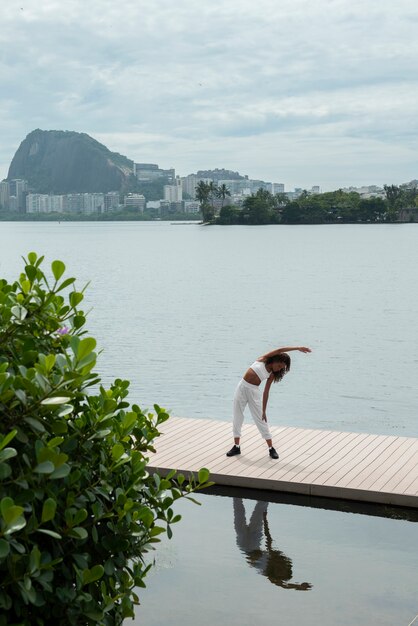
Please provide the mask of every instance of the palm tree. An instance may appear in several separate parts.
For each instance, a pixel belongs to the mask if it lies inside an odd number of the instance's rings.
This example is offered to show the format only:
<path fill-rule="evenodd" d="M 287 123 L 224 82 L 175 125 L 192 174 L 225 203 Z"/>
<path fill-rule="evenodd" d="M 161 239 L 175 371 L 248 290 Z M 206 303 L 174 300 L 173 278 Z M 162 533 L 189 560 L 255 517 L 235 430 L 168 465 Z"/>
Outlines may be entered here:
<path fill-rule="evenodd" d="M 200 209 L 202 216 L 202 222 L 208 222 L 212 220 L 214 215 L 213 206 L 210 206 L 209 199 L 211 195 L 213 182 L 207 183 L 203 181 L 199 181 L 196 187 L 195 193 L 197 199 L 200 203 Z"/>
<path fill-rule="evenodd" d="M 222 199 L 222 203 L 221 208 L 223 208 L 224 203 L 225 199 L 227 196 L 231 196 L 231 193 L 227 186 L 226 186 L 224 182 L 220 187 L 218 187 L 217 193 L 217 197 Z"/>
<path fill-rule="evenodd" d="M 210 192 L 209 184 L 201 180 L 197 185 L 195 190 L 195 194 L 197 199 L 200 203 L 201 205 L 207 202 L 209 198 Z"/>
<path fill-rule="evenodd" d="M 212 181 L 208 184 L 209 194 L 209 195 L 211 202 L 212 209 L 214 210 L 214 200 L 216 196 L 217 198 L 218 188 L 217 184 L 213 181 Z"/>

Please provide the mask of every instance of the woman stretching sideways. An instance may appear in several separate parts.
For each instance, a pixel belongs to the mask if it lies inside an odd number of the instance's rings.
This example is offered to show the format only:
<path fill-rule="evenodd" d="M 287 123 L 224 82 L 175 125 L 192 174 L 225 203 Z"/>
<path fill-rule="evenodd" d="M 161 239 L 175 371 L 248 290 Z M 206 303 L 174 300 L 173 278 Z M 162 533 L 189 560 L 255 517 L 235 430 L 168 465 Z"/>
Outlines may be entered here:
<path fill-rule="evenodd" d="M 239 383 L 235 392 L 233 406 L 233 428 L 234 446 L 225 454 L 229 457 L 241 454 L 240 442 L 242 425 L 244 420 L 244 411 L 248 403 L 254 421 L 260 432 L 261 436 L 265 439 L 269 449 L 270 458 L 276 459 L 280 458 L 273 446 L 271 434 L 267 424 L 266 411 L 271 383 L 279 382 L 290 369 L 291 360 L 287 352 L 298 351 L 305 353 L 310 353 L 312 349 L 305 347 L 284 347 L 269 352 L 258 358 L 247 370 Z M 266 379 L 263 395 L 261 393 L 260 384 Z"/>

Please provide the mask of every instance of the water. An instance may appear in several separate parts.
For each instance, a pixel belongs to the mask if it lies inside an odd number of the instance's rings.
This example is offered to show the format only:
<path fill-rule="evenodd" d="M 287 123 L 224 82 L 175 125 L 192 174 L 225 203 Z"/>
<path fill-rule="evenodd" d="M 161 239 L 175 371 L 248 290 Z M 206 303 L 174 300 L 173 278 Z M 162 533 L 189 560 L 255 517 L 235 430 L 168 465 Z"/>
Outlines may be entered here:
<path fill-rule="evenodd" d="M 156 402 L 180 416 L 230 420 L 233 391 L 244 370 L 259 355 L 277 346 L 302 345 L 312 347 L 312 354 L 293 353 L 292 370 L 270 393 L 268 416 L 271 424 L 418 436 L 416 405 L 418 361 L 417 225 L 354 225 L 266 227 L 208 227 L 159 223 L 0 223 L 0 276 L 15 278 L 22 267 L 20 256 L 32 250 L 65 261 L 70 275 L 77 276 L 80 286 L 90 280 L 85 309 L 92 308 L 87 326 L 103 350 L 97 366 L 106 385 L 117 376 L 131 379 L 131 399 L 145 408 Z M 135 623 L 151 626 L 203 626 L 220 622 L 239 626 L 272 624 L 334 626 L 407 626 L 418 612 L 417 524 L 410 520 L 386 518 L 378 506 L 372 515 L 357 511 L 350 513 L 312 506 L 295 506 L 295 500 L 285 503 L 273 495 L 237 493 L 235 511 L 242 508 L 238 500 L 243 497 L 247 527 L 258 497 L 258 510 L 267 514 L 270 541 L 262 531 L 259 551 L 246 549 L 242 537 L 252 530 L 242 526 L 241 540 L 234 527 L 234 499 L 222 495 L 200 495 L 201 507 L 179 502 L 178 509 L 185 515 L 171 542 L 165 541 L 156 554 L 156 564 Z M 265 573 L 270 558 L 270 579 Z M 309 583 L 306 589 L 291 586 Z"/>
<path fill-rule="evenodd" d="M 410 516 L 412 521 L 379 517 L 385 513 L 383 507 L 364 507 L 354 512 L 340 511 L 326 508 L 326 501 L 316 502 L 317 509 L 294 505 L 302 498 L 281 498 L 272 494 L 236 492 L 228 496 L 200 495 L 201 508 L 184 501 L 176 506 L 184 517 L 175 529 L 174 539 L 163 543 L 155 554 L 155 567 L 149 577 L 147 590 L 140 590 L 141 604 L 133 626 L 212 626 L 216 624 L 227 624 L 231 626 L 269 626 L 274 623 L 283 626 L 408 626 L 418 612 L 417 524 L 418 512 Z"/>
<path fill-rule="evenodd" d="M 0 276 L 15 277 L 21 267 L 20 256 L 31 250 L 66 261 L 70 275 L 76 275 L 81 285 L 91 280 L 85 308 L 92 308 L 87 326 L 103 350 L 98 366 L 106 384 L 118 376 L 131 380 L 131 396 L 143 407 L 151 407 L 155 401 L 179 416 L 230 420 L 233 391 L 244 370 L 257 356 L 278 346 L 305 345 L 313 349 L 312 354 L 293 353 L 291 373 L 270 392 L 268 417 L 271 424 L 418 436 L 416 404 L 418 364 L 418 290 L 416 284 L 418 261 L 418 225 L 362 225 L 231 227 L 207 227 L 161 223 L 0 223 Z"/>

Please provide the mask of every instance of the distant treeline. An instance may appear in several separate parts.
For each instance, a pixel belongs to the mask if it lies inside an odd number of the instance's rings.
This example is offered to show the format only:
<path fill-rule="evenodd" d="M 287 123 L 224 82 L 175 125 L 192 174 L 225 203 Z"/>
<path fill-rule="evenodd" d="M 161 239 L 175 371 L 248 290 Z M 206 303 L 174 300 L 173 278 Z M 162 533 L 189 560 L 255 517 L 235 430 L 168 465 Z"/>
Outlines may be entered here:
<path fill-rule="evenodd" d="M 305 191 L 296 200 L 291 200 L 284 194 L 273 195 L 269 192 L 261 189 L 256 193 L 246 198 L 241 208 L 227 204 L 220 209 L 219 216 L 212 212 L 209 201 L 202 208 L 202 213 L 206 222 L 225 225 L 238 224 L 260 225 L 265 224 L 315 224 L 338 223 L 366 223 L 393 222 L 398 221 L 405 210 L 418 209 L 418 190 L 414 188 L 405 188 L 393 185 L 385 187 L 385 198 L 377 197 L 363 198 L 356 192 L 345 192 L 341 190 L 319 194 L 309 194 Z M 410 220 L 415 218 L 412 210 Z"/>

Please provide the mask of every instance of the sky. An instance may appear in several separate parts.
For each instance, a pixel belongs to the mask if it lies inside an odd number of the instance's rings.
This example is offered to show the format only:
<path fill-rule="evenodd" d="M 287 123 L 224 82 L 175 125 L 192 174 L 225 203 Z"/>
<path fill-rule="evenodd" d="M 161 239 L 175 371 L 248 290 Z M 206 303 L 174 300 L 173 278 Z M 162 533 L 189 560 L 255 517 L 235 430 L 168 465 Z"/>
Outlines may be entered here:
<path fill-rule="evenodd" d="M 227 168 L 262 180 L 284 183 L 287 191 L 319 185 L 323 191 L 349 186 L 398 184 L 418 178 L 418 2 L 412 0 L 294 0 L 29 0 L 2 0 L 0 7 L 0 179 L 6 177 L 11 159 L 24 137 L 35 128 L 84 132 L 136 162 L 157 162 L 161 168 L 175 167 L 177 175 L 185 176 L 200 169 Z"/>

